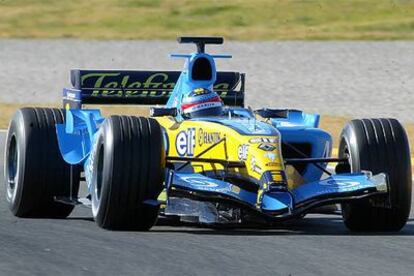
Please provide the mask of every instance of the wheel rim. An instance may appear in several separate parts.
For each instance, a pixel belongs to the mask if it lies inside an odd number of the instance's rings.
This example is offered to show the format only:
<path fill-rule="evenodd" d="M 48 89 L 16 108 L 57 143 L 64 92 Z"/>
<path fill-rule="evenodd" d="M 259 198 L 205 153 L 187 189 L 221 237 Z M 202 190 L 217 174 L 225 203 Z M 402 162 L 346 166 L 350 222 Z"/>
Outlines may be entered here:
<path fill-rule="evenodd" d="M 340 158 L 344 158 L 346 157 L 348 158 L 349 172 L 353 172 L 353 166 L 352 157 L 349 148 L 348 144 L 345 139 L 339 150 L 338 155 Z"/>
<path fill-rule="evenodd" d="M 97 162 L 93 172 L 94 177 L 93 184 L 92 208 L 93 214 L 95 217 L 97 215 L 99 208 L 101 199 L 103 182 L 103 174 L 104 152 L 104 146 L 100 145 L 98 150 L 97 151 L 96 162 Z"/>
<path fill-rule="evenodd" d="M 350 173 L 352 173 L 354 169 L 353 166 L 352 157 L 348 143 L 346 140 L 343 140 L 341 144 L 344 143 L 343 144 L 343 146 L 341 145 L 340 148 L 340 152 L 338 153 L 339 157 L 347 157 L 348 159 L 349 170 L 347 171 Z M 347 220 L 349 217 L 349 210 L 350 206 L 349 203 L 342 203 L 341 206 L 342 215 L 345 220 Z"/>
<path fill-rule="evenodd" d="M 15 135 L 13 135 L 10 140 L 7 151 L 8 151 L 7 162 L 6 167 L 7 165 L 7 178 L 6 182 L 7 188 L 7 198 L 13 201 L 16 195 L 17 188 L 18 184 L 19 160 L 19 151 L 17 145 L 17 141 Z"/>
<path fill-rule="evenodd" d="M 96 196 L 99 201 L 101 198 L 102 183 L 103 173 L 103 145 L 102 145 L 99 150 L 98 157 L 97 169 L 95 190 Z"/>

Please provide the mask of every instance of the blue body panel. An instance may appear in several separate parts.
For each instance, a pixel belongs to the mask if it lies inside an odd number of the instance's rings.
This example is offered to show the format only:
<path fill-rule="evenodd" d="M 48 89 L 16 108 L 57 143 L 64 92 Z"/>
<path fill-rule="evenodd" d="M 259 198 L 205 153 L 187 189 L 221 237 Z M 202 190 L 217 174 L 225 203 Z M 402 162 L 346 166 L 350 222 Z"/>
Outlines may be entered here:
<path fill-rule="evenodd" d="M 320 117 L 319 114 L 311 114 L 303 112 L 299 110 L 288 110 L 287 114 L 287 118 L 271 118 L 271 122 L 275 127 L 282 128 L 292 127 L 313 128 L 318 128 L 319 124 Z"/>
<path fill-rule="evenodd" d="M 246 202 L 247 204 L 254 205 L 256 201 L 257 197 L 257 193 L 250 192 L 239 188 L 231 183 L 207 177 L 201 174 L 195 173 L 175 173 L 172 183 L 173 187 L 179 187 L 183 189 L 202 192 L 203 193 L 212 193 L 221 194 L 240 201 Z"/>
<path fill-rule="evenodd" d="M 308 157 L 315 158 L 330 157 L 332 149 L 332 138 L 330 134 L 318 128 L 320 119 L 319 114 L 311 114 L 298 110 L 287 110 L 287 118 L 271 118 L 270 121 L 272 125 L 278 129 L 281 134 L 282 141 L 292 144 L 310 144 L 311 151 Z M 319 180 L 323 173 L 320 169 L 310 164 L 306 166 L 302 176 L 306 182 L 310 182 Z M 327 164 L 325 163 L 318 164 L 326 169 Z"/>
<path fill-rule="evenodd" d="M 377 190 L 378 184 L 370 176 L 362 173 L 333 175 L 325 179 L 305 184 L 289 191 L 274 191 L 270 190 L 265 192 L 262 199 L 261 206 L 256 206 L 257 198 L 257 194 L 240 188 L 237 186 L 228 182 L 212 178 L 196 173 L 175 173 L 172 182 L 172 187 L 193 192 L 198 192 L 202 195 L 211 196 L 218 196 L 244 203 L 250 205 L 251 208 L 257 208 L 259 211 L 282 214 L 289 213 L 294 210 L 296 205 L 300 205 L 313 199 L 324 198 L 329 198 L 333 200 L 336 198 L 341 198 L 345 193 L 348 197 L 353 196 L 363 196 L 367 190 Z"/>
<path fill-rule="evenodd" d="M 231 128 L 243 135 L 260 135 L 271 136 L 273 135 L 278 136 L 279 134 L 278 130 L 273 126 L 263 122 L 259 121 L 254 118 L 235 118 L 229 119 L 225 116 L 221 117 L 211 118 L 212 117 L 193 119 L 195 121 L 204 121 L 217 123 Z"/>
<path fill-rule="evenodd" d="M 56 127 L 59 146 L 63 159 L 68 163 L 73 165 L 76 164 L 83 164 L 88 157 L 92 147 L 94 140 L 95 133 L 97 132 L 99 125 L 105 120 L 101 115 L 100 110 L 79 110 L 75 109 L 66 111 L 66 120 L 65 124 L 57 124 Z"/>
<path fill-rule="evenodd" d="M 181 102 L 182 98 L 197 88 L 204 88 L 209 90 L 213 90 L 213 86 L 216 81 L 216 77 L 217 73 L 214 58 L 231 58 L 231 55 L 212 55 L 204 53 L 192 53 L 191 55 L 181 54 L 172 54 L 171 57 L 185 58 L 186 60 L 185 64 L 180 76 L 168 101 L 166 105 L 168 107 L 176 107 L 180 111 Z M 195 80 L 192 75 L 193 67 L 196 61 L 201 58 L 207 59 L 210 64 L 211 70 L 211 79 L 207 80 Z M 177 120 L 181 120 L 183 119 L 180 113 L 177 114 Z"/>
<path fill-rule="evenodd" d="M 311 151 L 309 157 L 314 158 L 327 157 L 331 157 L 332 145 L 332 140 L 331 135 L 321 129 L 313 128 L 300 127 L 294 126 L 296 127 L 277 127 L 281 134 L 282 141 L 287 142 L 292 144 L 296 143 L 301 144 L 306 144 L 306 143 L 311 145 Z M 315 166 L 308 164 L 305 169 L 302 175 L 305 180 L 305 182 L 309 182 L 319 180 L 321 177 L 323 172 Z M 326 168 L 327 164 L 325 163 L 318 164 Z"/>
<path fill-rule="evenodd" d="M 183 70 L 166 105 L 168 107 L 180 107 L 182 97 L 188 94 L 192 91 L 197 88 L 203 88 L 207 89 L 212 90 L 214 84 L 216 80 L 216 70 L 214 58 L 211 55 L 203 53 L 194 53 L 190 55 L 174 55 L 171 57 L 180 57 L 187 58 Z M 194 63 L 198 58 L 203 58 L 207 59 L 210 63 L 212 71 L 212 78 L 209 80 L 194 80 L 192 75 L 192 71 Z"/>
<path fill-rule="evenodd" d="M 352 174 L 341 174 L 333 175 L 325 179 L 304 184 L 295 189 L 291 191 L 296 203 L 304 202 L 316 197 L 327 196 L 340 195 L 344 193 L 350 193 L 360 191 L 364 191 L 371 188 L 377 188 L 376 184 L 371 181 L 368 176 L 362 173 L 356 173 Z"/>

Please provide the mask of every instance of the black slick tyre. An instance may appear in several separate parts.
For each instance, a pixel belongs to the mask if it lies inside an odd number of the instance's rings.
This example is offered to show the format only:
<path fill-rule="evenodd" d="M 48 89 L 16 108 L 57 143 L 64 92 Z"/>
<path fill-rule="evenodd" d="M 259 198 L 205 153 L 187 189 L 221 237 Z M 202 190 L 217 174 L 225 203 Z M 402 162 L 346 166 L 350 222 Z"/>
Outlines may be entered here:
<path fill-rule="evenodd" d="M 158 215 L 159 207 L 155 202 L 163 187 L 165 160 L 164 144 L 160 125 L 156 120 L 149 118 L 126 116 L 110 116 L 102 125 L 97 136 L 91 155 L 92 177 L 92 210 L 95 221 L 101 228 L 116 230 L 149 230 L 156 222 Z"/>
<path fill-rule="evenodd" d="M 351 202 L 342 204 L 342 212 L 345 225 L 352 231 L 399 231 L 406 223 L 410 214 L 411 200 L 412 182 L 410 152 L 407 136 L 405 131 L 401 124 L 395 119 L 365 119 L 361 120 L 353 120 L 346 125 L 341 133 L 339 149 L 339 157 L 344 157 L 349 156 L 349 165 L 346 170 L 353 172 L 358 172 L 362 170 L 370 171 L 374 174 L 383 173 L 387 175 L 389 186 L 389 194 Z"/>
<path fill-rule="evenodd" d="M 6 197 L 9 208 L 14 215 L 20 217 L 40 217 L 65 218 L 70 214 L 74 206 L 56 202 L 54 197 L 69 197 L 71 189 L 70 181 L 71 166 L 64 161 L 59 150 L 55 125 L 64 123 L 64 113 L 61 109 L 41 108 L 22 108 L 15 113 L 9 126 L 6 142 L 4 180 L 6 188 Z M 79 189 L 79 168 L 73 168 L 74 186 L 72 190 L 72 196 L 76 197 Z"/>

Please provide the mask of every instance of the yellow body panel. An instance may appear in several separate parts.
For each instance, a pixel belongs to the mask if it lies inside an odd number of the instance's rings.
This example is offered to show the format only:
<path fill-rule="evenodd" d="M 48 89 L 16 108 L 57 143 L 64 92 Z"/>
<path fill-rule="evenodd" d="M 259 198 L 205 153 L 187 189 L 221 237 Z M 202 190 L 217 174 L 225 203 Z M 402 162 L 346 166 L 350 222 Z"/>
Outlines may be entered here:
<path fill-rule="evenodd" d="M 241 168 L 228 168 L 228 172 L 238 177 L 260 181 L 264 172 L 269 171 L 272 179 L 271 182 L 283 182 L 284 166 L 280 149 L 280 135 L 276 136 L 243 135 L 231 128 L 218 123 L 201 121 L 192 121 L 190 120 L 179 122 L 170 117 L 159 117 L 155 119 L 165 128 L 168 138 L 168 157 L 194 157 L 232 161 L 244 162 L 245 167 Z M 224 169 L 223 165 L 215 163 L 199 162 L 192 162 L 191 167 L 194 172 L 221 171 Z M 219 142 L 221 142 L 204 153 L 202 152 Z"/>

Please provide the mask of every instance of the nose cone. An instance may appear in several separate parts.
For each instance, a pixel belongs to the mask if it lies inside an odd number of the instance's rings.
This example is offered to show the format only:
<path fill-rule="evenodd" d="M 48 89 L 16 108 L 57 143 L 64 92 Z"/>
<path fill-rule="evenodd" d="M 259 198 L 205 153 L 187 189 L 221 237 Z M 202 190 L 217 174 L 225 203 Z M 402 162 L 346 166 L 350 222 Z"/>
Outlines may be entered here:
<path fill-rule="evenodd" d="M 293 198 L 290 193 L 286 192 L 266 192 L 263 196 L 262 202 L 260 207 L 264 212 L 268 213 L 272 213 L 279 214 L 289 212 L 293 209 Z"/>
<path fill-rule="evenodd" d="M 279 141 L 280 137 L 275 135 L 271 137 L 257 137 L 250 139 L 251 143 L 249 147 L 249 160 L 248 165 L 252 173 L 256 178 L 261 179 L 265 172 L 269 172 L 268 178 L 268 182 L 284 182 L 280 172 L 284 170 L 284 166 Z"/>

